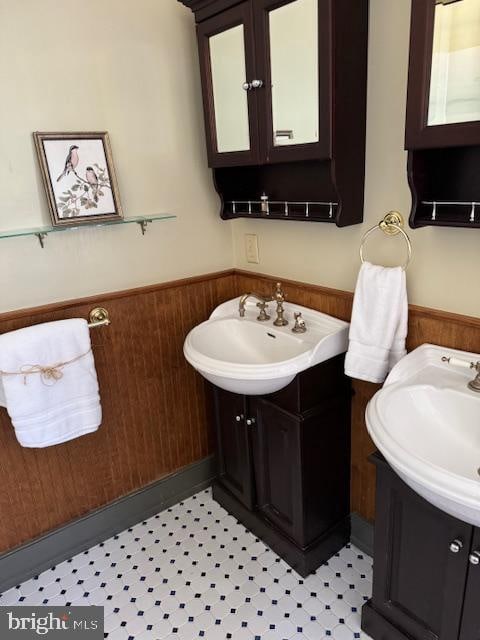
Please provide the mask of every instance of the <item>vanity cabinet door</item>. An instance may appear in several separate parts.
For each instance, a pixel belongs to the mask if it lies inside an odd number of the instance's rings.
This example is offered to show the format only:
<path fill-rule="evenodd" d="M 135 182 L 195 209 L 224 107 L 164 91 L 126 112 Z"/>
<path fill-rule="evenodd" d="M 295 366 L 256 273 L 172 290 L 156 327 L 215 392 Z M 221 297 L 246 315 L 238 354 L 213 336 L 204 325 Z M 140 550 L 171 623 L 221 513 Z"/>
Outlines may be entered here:
<path fill-rule="evenodd" d="M 248 508 L 253 509 L 253 476 L 251 450 L 249 431 L 245 421 L 246 411 L 246 400 L 245 396 L 234 394 L 218 388 L 214 387 L 215 416 L 217 439 L 217 449 L 218 481 L 222 484 Z"/>
<path fill-rule="evenodd" d="M 383 459 L 377 459 L 377 506 L 375 528 L 374 572 L 372 608 L 407 637 L 417 640 L 456 640 L 459 636 L 473 527 L 437 509 L 415 493 L 393 472 Z M 380 637 L 365 624 L 364 630 L 374 637 Z"/>
<path fill-rule="evenodd" d="M 211 167 L 258 164 L 259 158 L 258 119 L 258 93 L 260 88 L 254 86 L 256 75 L 254 35 L 252 9 L 250 2 L 243 2 L 199 24 L 197 29 L 207 142 L 208 159 Z"/>
<path fill-rule="evenodd" d="M 480 529 L 476 528 L 475 532 L 469 558 L 469 567 L 461 631 L 460 640 L 480 640 L 480 561 L 480 546 Z"/>
<path fill-rule="evenodd" d="M 332 101 L 331 85 L 332 69 L 332 13 L 331 0 L 259 0 L 254 2 L 258 68 L 265 88 L 259 95 L 261 124 L 260 128 L 261 146 L 265 150 L 267 163 L 314 159 L 331 158 L 331 123 Z"/>
<path fill-rule="evenodd" d="M 254 456 L 257 499 L 257 507 L 269 521 L 299 544 L 303 543 L 303 504 L 302 497 L 301 446 L 300 419 L 262 398 L 256 399 L 250 398 L 250 414 L 254 416 L 255 422 L 252 426 L 252 436 Z"/>

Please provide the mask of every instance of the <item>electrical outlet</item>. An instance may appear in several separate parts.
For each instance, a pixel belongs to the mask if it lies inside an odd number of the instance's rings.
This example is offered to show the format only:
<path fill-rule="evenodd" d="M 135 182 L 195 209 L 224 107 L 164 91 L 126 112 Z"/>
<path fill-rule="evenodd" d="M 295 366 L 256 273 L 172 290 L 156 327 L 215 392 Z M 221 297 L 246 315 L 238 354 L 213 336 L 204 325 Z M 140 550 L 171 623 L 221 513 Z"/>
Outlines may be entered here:
<path fill-rule="evenodd" d="M 245 234 L 245 248 L 246 258 L 248 263 L 254 263 L 258 264 L 260 262 L 259 257 L 258 238 L 256 234 Z"/>

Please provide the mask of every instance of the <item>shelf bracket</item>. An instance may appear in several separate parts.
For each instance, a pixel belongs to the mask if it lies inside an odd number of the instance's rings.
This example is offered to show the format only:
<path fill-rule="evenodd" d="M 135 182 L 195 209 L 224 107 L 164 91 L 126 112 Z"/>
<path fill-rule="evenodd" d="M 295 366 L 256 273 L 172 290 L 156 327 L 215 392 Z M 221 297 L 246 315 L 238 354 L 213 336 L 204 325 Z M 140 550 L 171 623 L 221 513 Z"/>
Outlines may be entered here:
<path fill-rule="evenodd" d="M 141 228 L 142 236 L 144 236 L 146 232 L 148 224 L 151 221 L 144 219 L 142 220 L 140 220 L 137 222 Z"/>
<path fill-rule="evenodd" d="M 44 232 L 40 232 L 35 234 L 39 242 L 41 248 L 43 249 L 45 246 L 45 238 L 46 238 L 48 234 Z"/>

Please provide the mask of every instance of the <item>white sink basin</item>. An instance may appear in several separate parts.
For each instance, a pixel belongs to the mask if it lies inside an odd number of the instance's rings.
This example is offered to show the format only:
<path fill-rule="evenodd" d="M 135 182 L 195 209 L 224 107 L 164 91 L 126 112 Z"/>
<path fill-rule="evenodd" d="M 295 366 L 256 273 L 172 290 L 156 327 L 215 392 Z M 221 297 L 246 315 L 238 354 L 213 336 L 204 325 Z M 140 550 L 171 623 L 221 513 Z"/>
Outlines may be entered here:
<path fill-rule="evenodd" d="M 429 345 L 424 345 L 408 355 L 392 370 L 383 387 L 372 399 L 367 407 L 366 416 L 368 430 L 377 447 L 401 478 L 414 490 L 432 504 L 452 515 L 476 526 L 480 526 L 480 394 L 470 390 L 466 385 L 476 375 L 473 371 L 453 366 L 441 361 L 442 356 L 451 356 L 470 361 L 480 361 L 480 355 Z"/>
<path fill-rule="evenodd" d="M 244 395 L 261 395 L 275 392 L 289 384 L 299 372 L 346 351 L 348 344 L 348 323 L 319 312 L 294 304 L 284 303 L 285 316 L 289 323 L 286 327 L 277 327 L 273 325 L 275 303 L 270 303 L 271 320 L 264 322 L 257 321 L 258 309 L 254 300 L 247 300 L 245 317 L 239 318 L 238 308 L 240 297 L 220 305 L 213 313 L 209 319 L 196 327 L 188 334 L 184 344 L 184 353 L 186 360 L 209 381 L 226 390 Z M 307 327 L 307 332 L 303 334 L 292 333 L 294 312 L 301 312 Z"/>

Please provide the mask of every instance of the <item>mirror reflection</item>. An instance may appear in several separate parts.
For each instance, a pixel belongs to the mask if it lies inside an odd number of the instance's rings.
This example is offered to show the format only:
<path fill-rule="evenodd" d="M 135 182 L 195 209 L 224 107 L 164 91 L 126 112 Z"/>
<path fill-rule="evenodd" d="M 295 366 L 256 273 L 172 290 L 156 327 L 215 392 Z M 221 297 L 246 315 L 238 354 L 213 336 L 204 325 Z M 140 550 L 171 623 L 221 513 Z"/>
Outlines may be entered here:
<path fill-rule="evenodd" d="M 296 0 L 269 12 L 269 25 L 272 91 L 273 138 L 276 146 L 319 142 L 319 93 L 318 50 L 318 0 Z"/>
<path fill-rule="evenodd" d="M 227 152 L 246 151 L 250 149 L 248 106 L 247 95 L 243 87 L 246 77 L 245 48 L 244 41 L 244 28 L 242 24 L 215 35 L 209 38 L 210 57 L 214 104 L 217 144 L 217 149 L 219 153 Z"/>
<path fill-rule="evenodd" d="M 480 0 L 437 0 L 435 10 L 435 18 L 428 121 L 428 125 L 439 125 L 480 120 Z"/>

